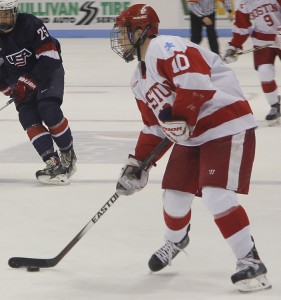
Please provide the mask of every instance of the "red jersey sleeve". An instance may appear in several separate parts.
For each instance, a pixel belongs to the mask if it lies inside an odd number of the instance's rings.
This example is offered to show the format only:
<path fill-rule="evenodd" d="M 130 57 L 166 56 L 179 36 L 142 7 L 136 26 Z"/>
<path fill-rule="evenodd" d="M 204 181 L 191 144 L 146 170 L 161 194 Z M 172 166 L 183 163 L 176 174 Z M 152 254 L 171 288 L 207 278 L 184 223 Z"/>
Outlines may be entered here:
<path fill-rule="evenodd" d="M 173 56 L 165 60 L 158 60 L 158 71 L 161 76 L 167 78 L 175 88 L 176 95 L 172 109 L 172 119 L 178 119 L 185 120 L 189 126 L 193 126 L 195 125 L 201 106 L 212 98 L 215 92 L 210 79 L 211 69 L 198 49 L 188 46 L 185 52 L 175 52 Z"/>
<path fill-rule="evenodd" d="M 242 46 L 249 36 L 249 29 L 252 25 L 250 21 L 250 14 L 241 12 L 240 10 L 237 10 L 235 14 L 235 20 L 233 30 L 233 37 L 231 41 L 230 40 L 230 44 L 238 48 L 242 49 Z"/>

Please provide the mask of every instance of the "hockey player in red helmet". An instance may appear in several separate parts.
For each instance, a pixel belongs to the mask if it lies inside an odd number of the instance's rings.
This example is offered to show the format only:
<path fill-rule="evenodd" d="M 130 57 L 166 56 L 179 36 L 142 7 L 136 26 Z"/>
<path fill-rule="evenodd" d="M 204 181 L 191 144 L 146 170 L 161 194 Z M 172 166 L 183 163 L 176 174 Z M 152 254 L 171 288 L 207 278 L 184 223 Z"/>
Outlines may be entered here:
<path fill-rule="evenodd" d="M 144 42 L 146 38 L 151 38 L 155 37 L 158 33 L 158 26 L 160 22 L 158 16 L 152 7 L 148 5 L 144 4 L 136 4 L 121 12 L 119 16 L 117 16 L 114 28 L 111 33 L 111 46 L 114 52 L 121 56 L 127 63 L 133 60 L 138 56 L 139 61 L 140 59 L 140 47 Z M 135 37 L 135 32 L 139 29 L 143 30 L 140 36 Z"/>
<path fill-rule="evenodd" d="M 145 4 L 136 4 L 121 13 L 117 18 L 111 36 L 111 49 L 128 62 L 137 57 L 139 61 L 131 81 L 131 87 L 145 126 L 139 135 L 134 154 L 130 155 L 120 174 L 117 185 L 117 194 L 122 195 L 130 195 L 144 188 L 148 181 L 149 168 L 138 174 L 138 168 L 142 162 L 161 141 L 165 137 L 171 140 L 170 146 L 174 143 L 162 182 L 165 231 L 165 244 L 152 255 L 148 264 L 151 271 L 156 272 L 170 265 L 172 260 L 189 244 L 189 237 L 192 203 L 196 195 L 202 197 L 202 201 L 212 215 L 215 223 L 237 259 L 236 271 L 230 278 L 241 292 L 250 292 L 272 287 L 266 276 L 267 270 L 258 253 L 250 229 L 250 222 L 246 212 L 238 200 L 237 194 L 248 194 L 255 151 L 255 129 L 257 125 L 248 102 L 245 98 L 233 71 L 224 64 L 220 56 L 185 39 L 175 36 L 158 35 L 159 18 L 152 8 Z M 167 148 L 154 159 L 153 164 L 166 152 Z"/>

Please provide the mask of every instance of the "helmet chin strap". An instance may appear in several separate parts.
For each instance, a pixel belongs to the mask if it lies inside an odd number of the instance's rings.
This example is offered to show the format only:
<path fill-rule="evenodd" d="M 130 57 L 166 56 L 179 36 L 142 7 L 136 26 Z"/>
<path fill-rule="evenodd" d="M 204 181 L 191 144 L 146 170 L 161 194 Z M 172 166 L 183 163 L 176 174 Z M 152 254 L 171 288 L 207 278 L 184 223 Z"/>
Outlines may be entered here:
<path fill-rule="evenodd" d="M 126 62 L 129 62 L 135 59 L 134 55 L 135 51 L 137 51 L 138 62 L 139 61 L 141 61 L 141 58 L 140 47 L 144 42 L 146 40 L 146 36 L 148 31 L 151 27 L 151 25 L 147 25 L 145 29 L 140 36 L 136 42 L 133 46 L 131 50 L 126 53 L 124 53 L 123 57 Z"/>

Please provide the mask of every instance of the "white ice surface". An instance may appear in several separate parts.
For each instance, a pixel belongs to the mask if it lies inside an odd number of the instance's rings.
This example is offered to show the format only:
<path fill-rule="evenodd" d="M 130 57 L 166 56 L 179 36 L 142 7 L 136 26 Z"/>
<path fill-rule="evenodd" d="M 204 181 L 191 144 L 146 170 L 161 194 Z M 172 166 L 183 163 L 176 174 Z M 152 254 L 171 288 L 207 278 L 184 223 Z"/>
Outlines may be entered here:
<path fill-rule="evenodd" d="M 248 295 L 240 294 L 232 284 L 229 277 L 235 270 L 236 260 L 200 199 L 195 200 L 193 207 L 191 242 L 187 249 L 188 256 L 181 254 L 173 261 L 173 265 L 156 274 L 150 274 L 147 264 L 149 257 L 163 244 L 163 226 L 160 182 L 168 155 L 151 171 L 150 184 L 141 192 L 130 197 L 121 197 L 63 259 L 55 268 L 43 269 L 37 273 L 30 273 L 23 269 L 11 269 L 7 263 L 11 256 L 22 256 L 42 258 L 52 258 L 58 254 L 90 220 L 94 215 L 115 192 L 116 179 L 128 153 L 133 150 L 138 133 L 142 126 L 137 108 L 129 87 L 129 82 L 135 63 L 127 64 L 111 51 L 108 39 L 61 39 L 66 73 L 66 86 L 63 110 L 72 128 L 78 160 L 78 170 L 69 186 L 59 187 L 39 185 L 33 174 L 43 166 L 17 120 L 17 114 L 13 105 L 0 112 L 1 161 L 0 166 L 0 299 L 5 300 L 120 300 L 189 299 L 194 300 L 231 299 L 248 300 L 281 299 L 281 195 L 281 126 L 269 128 L 262 120 L 269 109 L 260 88 L 258 75 L 252 67 L 252 54 L 242 55 L 237 63 L 232 64 L 246 95 L 261 126 L 257 130 L 257 148 L 250 195 L 240 197 L 241 203 L 247 210 L 258 250 L 268 269 L 268 277 L 274 287 L 270 290 Z M 280 85 L 280 62 L 277 66 L 277 78 Z M 8 99 L 1 96 L 0 106 Z M 223 48 L 228 40 L 220 39 Z M 246 43 L 245 48 L 251 48 L 251 43 Z"/>

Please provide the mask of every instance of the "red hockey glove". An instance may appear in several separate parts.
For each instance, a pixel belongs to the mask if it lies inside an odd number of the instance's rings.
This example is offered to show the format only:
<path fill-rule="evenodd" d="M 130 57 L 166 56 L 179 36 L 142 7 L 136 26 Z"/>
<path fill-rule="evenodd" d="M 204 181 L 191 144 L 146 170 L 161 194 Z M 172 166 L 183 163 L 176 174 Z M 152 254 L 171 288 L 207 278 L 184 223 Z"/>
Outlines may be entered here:
<path fill-rule="evenodd" d="M 24 76 L 20 76 L 16 85 L 13 90 L 12 95 L 12 97 L 16 98 L 16 101 L 20 101 L 27 100 L 35 91 L 37 86 L 35 81 L 34 80 L 23 75 Z"/>
<path fill-rule="evenodd" d="M 11 86 L 5 86 L 1 88 L 0 87 L 0 92 L 1 92 L 6 96 L 10 96 L 12 91 L 10 87 Z"/>

